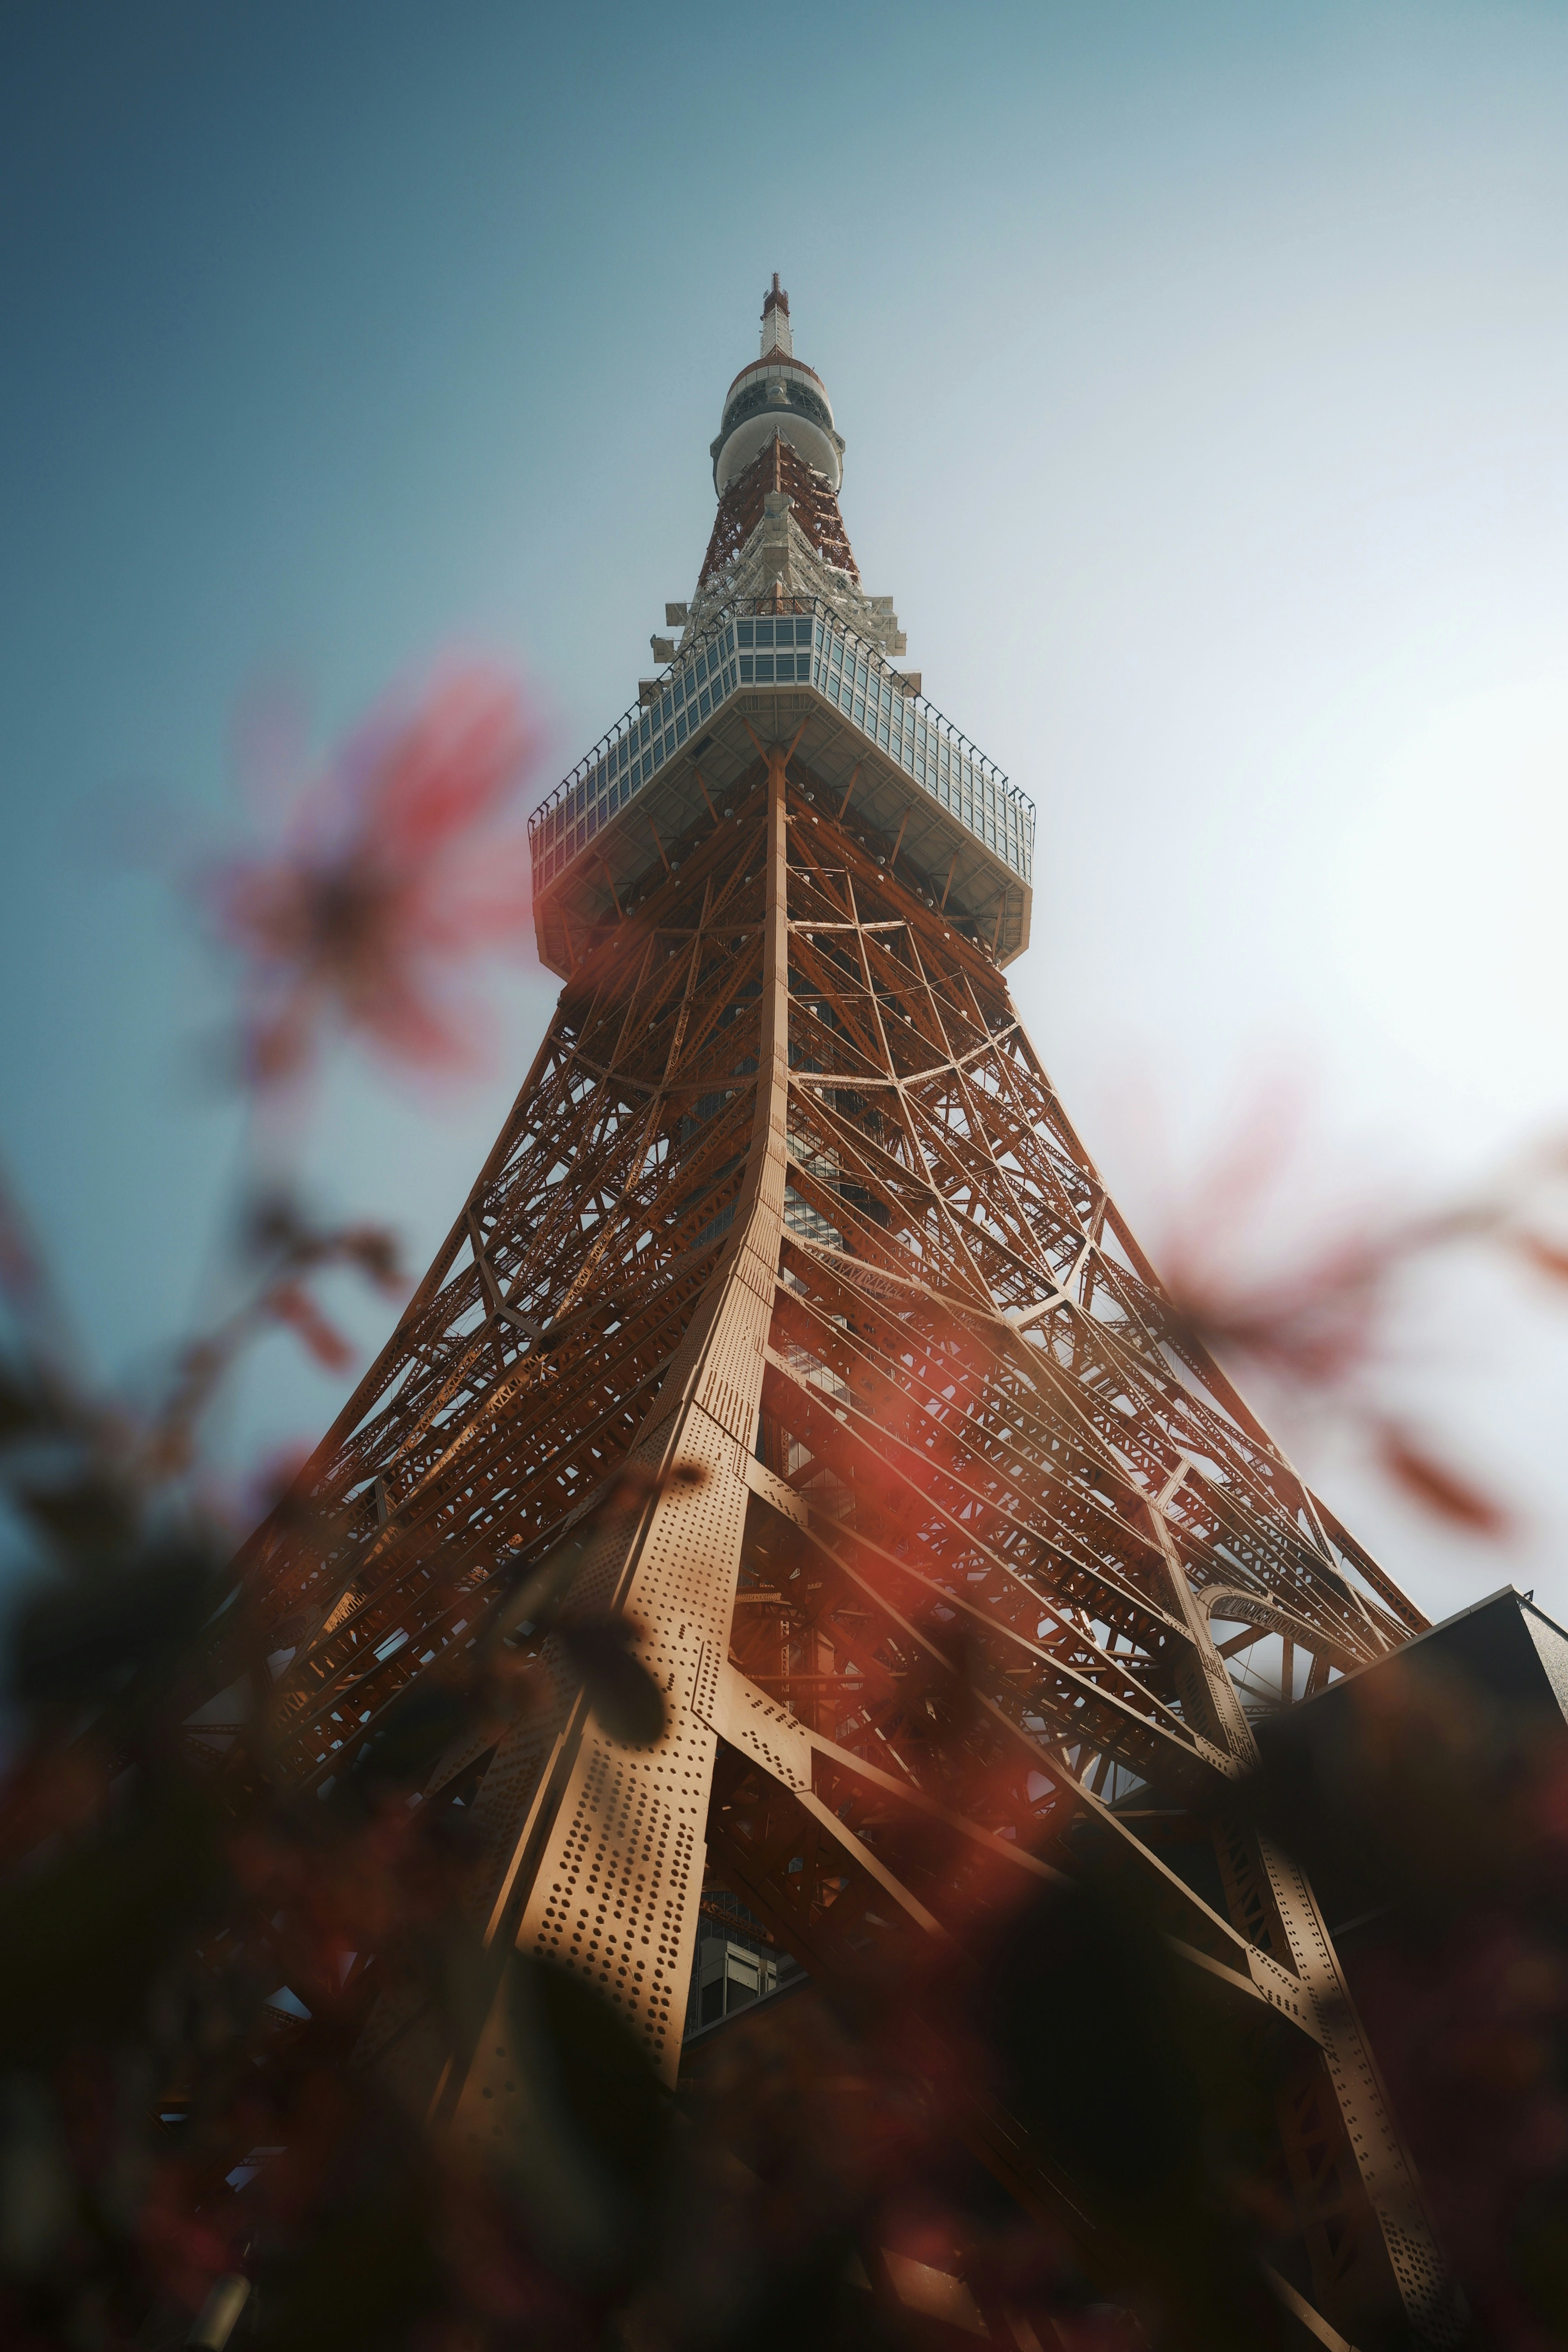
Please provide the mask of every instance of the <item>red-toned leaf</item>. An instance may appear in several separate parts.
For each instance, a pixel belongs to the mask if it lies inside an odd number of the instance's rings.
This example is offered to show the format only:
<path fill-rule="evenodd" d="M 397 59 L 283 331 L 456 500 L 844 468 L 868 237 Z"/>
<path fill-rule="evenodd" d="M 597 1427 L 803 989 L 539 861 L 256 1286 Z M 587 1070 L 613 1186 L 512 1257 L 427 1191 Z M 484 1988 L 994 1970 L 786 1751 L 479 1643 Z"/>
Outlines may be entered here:
<path fill-rule="evenodd" d="M 282 1283 L 268 1294 L 263 1305 L 267 1313 L 293 1329 L 310 1353 L 326 1369 L 338 1372 L 349 1369 L 354 1360 L 353 1349 L 348 1341 L 326 1318 L 300 1285 Z"/>
<path fill-rule="evenodd" d="M 1555 1244 L 1532 1233 L 1522 1233 L 1512 1237 L 1514 1244 L 1531 1265 L 1559 1282 L 1568 1283 L 1568 1247 Z"/>
<path fill-rule="evenodd" d="M 1382 1467 L 1410 1496 L 1434 1514 L 1470 1531 L 1500 1541 L 1513 1532 L 1513 1517 L 1501 1503 L 1467 1480 L 1447 1464 L 1437 1461 L 1396 1423 L 1384 1423 L 1377 1431 L 1377 1454 Z"/>
<path fill-rule="evenodd" d="M 475 1061 L 476 1010 L 452 999 L 453 978 L 499 946 L 519 946 L 526 937 L 531 868 L 524 830 L 506 818 L 539 748 L 531 719 L 517 684 L 499 671 L 474 667 L 438 677 L 417 697 L 375 712 L 296 804 L 284 842 L 275 851 L 232 859 L 199 886 L 221 939 L 243 959 L 247 1076 L 263 1087 L 292 1079 L 310 1066 L 324 1026 L 332 1022 L 404 1064 L 454 1068 Z"/>
<path fill-rule="evenodd" d="M 334 1239 L 339 1255 L 357 1265 L 371 1281 L 388 1295 L 398 1296 L 406 1286 L 406 1278 L 401 1266 L 397 1239 L 389 1230 L 367 1225 L 344 1229 Z"/>
<path fill-rule="evenodd" d="M 556 1628 L 558 1637 L 584 1685 L 591 1706 L 605 1731 L 626 1746 L 646 1747 L 656 1745 L 664 1734 L 666 1717 L 663 1696 L 646 1665 L 635 1654 L 636 1629 L 617 1614 L 595 1612 L 563 1621 Z"/>
<path fill-rule="evenodd" d="M 475 667 L 450 675 L 435 685 L 398 733 L 374 745 L 364 779 L 366 801 L 374 809 L 382 837 L 396 858 L 421 859 L 471 827 L 511 793 L 534 750 L 532 732 L 514 682 L 499 671 Z M 350 760 L 363 747 L 351 746 Z"/>

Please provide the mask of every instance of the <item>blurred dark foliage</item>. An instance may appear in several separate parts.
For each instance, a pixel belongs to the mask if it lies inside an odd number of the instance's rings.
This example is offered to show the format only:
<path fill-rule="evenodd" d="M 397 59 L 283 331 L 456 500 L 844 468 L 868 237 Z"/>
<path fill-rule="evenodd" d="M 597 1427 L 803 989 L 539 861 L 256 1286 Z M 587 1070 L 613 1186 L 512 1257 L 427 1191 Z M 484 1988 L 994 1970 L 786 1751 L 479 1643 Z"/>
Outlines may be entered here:
<path fill-rule="evenodd" d="M 778 2000 L 717 2038 L 679 2097 L 656 2080 L 623 2023 L 580 1982 L 512 1955 L 507 2000 L 530 2092 L 508 2144 L 479 2168 L 355 2056 L 381 1982 L 413 1968 L 460 2053 L 487 2012 L 494 1981 L 462 1900 L 470 1848 L 460 1805 L 409 1803 L 444 1748 L 475 1723 L 533 1700 L 507 1677 L 517 1638 L 549 1628 L 616 1737 L 656 1740 L 661 1705 L 624 1622 L 572 1613 L 572 1541 L 499 1601 L 468 1676 L 415 1688 L 325 1801 L 300 1800 L 268 1775 L 268 1668 L 222 1545 L 168 1524 L 31 1382 L 11 1381 L 4 1461 L 17 1510 L 35 1513 L 56 1564 L 26 1589 L 11 1617 L 11 1756 L 0 1805 L 0 2342 L 115 2347 L 210 2340 L 260 2347 L 773 2347 L 961 2344 L 980 2322 L 1001 2342 L 1100 2352 L 1296 2344 L 1261 2268 L 1291 2225 L 1258 2193 L 1268 2104 L 1135 1889 L 1086 1838 L 1069 1879 L 976 1911 L 971 1934 L 882 1979 Z M 1357 1958 L 1361 1998 L 1489 2342 L 1529 2351 L 1568 2339 L 1568 1740 L 1537 1721 L 1523 1739 L 1456 1685 L 1382 1685 L 1331 1761 L 1271 1753 L 1247 1801 L 1314 1867 L 1353 1811 L 1394 1920 Z M 1020 2123 L 1064 2186 L 1060 2211 L 1005 2190 L 965 2150 L 978 2095 Z M 56 1464 L 39 1513 L 28 1462 L 43 1447 Z M 929 2282 L 960 2283 L 963 2314 L 944 2316 Z M 647 1488 L 626 1478 L 605 1507 L 635 1512 Z M 202 1729 L 222 1692 L 223 1769 Z M 931 1735 L 961 1752 L 963 1707 Z"/>
<path fill-rule="evenodd" d="M 576 1985 L 513 1964 L 520 2039 L 535 2053 L 544 2181 L 610 2208 L 616 2260 L 584 2280 L 542 2250 L 527 2162 L 504 2180 L 459 2179 L 437 2131 L 401 2108 L 352 2057 L 381 1981 L 412 1965 L 442 2012 L 455 2049 L 472 2037 L 489 1966 L 463 1909 L 469 1848 L 461 1808 L 416 1799 L 440 1753 L 471 1724 L 537 1702 L 531 1681 L 507 1675 L 507 1636 L 518 1624 L 558 1633 L 563 1667 L 617 1738 L 646 1743 L 663 1736 L 663 1705 L 622 1619 L 572 1612 L 570 1568 L 589 1528 L 502 1602 L 470 1669 L 410 1691 L 325 1802 L 296 1797 L 269 1769 L 269 1675 L 250 1599 L 219 1530 L 206 1528 L 166 1473 L 187 1456 L 78 1393 L 28 1337 L 39 1288 L 35 1265 L 0 1384 L 0 1471 L 10 1505 L 47 1560 L 18 1588 L 8 1622 L 9 1748 L 0 1821 L 0 2342 L 118 2346 L 180 2341 L 210 2301 L 207 2335 L 276 2345 L 489 2341 L 503 2316 L 525 2341 L 591 2340 L 650 2231 L 671 2124 L 668 2100 L 618 2024 Z M 272 1210 L 259 1290 L 241 1319 L 264 1314 L 279 1278 L 349 1255 L 389 1271 L 362 1234 L 323 1236 Z M 604 1508 L 636 1509 L 648 1485 L 625 1476 Z"/>

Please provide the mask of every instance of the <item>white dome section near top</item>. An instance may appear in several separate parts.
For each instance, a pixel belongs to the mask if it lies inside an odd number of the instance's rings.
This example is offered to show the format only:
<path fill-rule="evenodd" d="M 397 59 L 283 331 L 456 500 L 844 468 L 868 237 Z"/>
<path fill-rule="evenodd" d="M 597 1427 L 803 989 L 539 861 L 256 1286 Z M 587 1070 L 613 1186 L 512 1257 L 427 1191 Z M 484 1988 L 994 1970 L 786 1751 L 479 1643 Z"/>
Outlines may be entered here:
<path fill-rule="evenodd" d="M 826 429 L 788 406 L 787 398 L 769 399 L 765 406 L 744 418 L 725 436 L 715 464 L 715 484 L 720 495 L 772 439 L 775 432 L 781 435 L 805 462 L 826 478 L 831 488 L 837 493 L 842 478 L 842 462 L 838 446 Z"/>
<path fill-rule="evenodd" d="M 835 429 L 831 405 L 824 385 L 812 369 L 794 359 L 787 295 L 775 274 L 763 305 L 760 358 L 738 376 L 727 394 L 719 439 L 713 446 L 715 486 L 720 497 L 778 432 L 810 467 L 824 475 L 835 494 L 841 484 L 843 441 Z"/>

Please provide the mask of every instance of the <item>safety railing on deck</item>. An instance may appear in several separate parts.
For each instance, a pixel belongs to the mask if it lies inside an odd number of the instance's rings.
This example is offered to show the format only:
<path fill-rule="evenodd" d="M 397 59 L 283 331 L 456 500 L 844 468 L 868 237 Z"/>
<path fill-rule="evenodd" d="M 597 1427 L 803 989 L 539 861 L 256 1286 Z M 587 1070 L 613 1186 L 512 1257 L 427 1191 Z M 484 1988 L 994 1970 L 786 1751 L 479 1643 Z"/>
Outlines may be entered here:
<path fill-rule="evenodd" d="M 974 836 L 1028 883 L 1033 879 L 1034 804 L 922 696 L 910 693 L 903 677 L 823 600 L 795 599 L 779 611 L 772 602 L 742 602 L 714 621 L 658 680 L 657 698 L 625 712 L 529 819 L 535 890 L 547 887 L 584 852 L 596 833 L 690 740 L 733 694 L 744 688 L 809 683 Z"/>

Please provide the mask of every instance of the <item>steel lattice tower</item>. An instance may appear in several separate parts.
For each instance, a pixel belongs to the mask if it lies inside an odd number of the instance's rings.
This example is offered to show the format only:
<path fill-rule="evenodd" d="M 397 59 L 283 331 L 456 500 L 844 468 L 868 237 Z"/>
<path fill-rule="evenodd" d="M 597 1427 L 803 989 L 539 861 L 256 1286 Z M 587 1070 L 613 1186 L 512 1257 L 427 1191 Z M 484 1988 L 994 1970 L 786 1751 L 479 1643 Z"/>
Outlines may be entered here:
<path fill-rule="evenodd" d="M 1002 971 L 1029 938 L 1034 808 L 923 697 L 889 600 L 863 593 L 837 504 L 843 447 L 821 380 L 793 356 L 787 301 L 773 280 L 759 357 L 730 387 L 712 453 L 720 509 L 696 593 L 652 642 L 664 668 L 532 818 L 538 942 L 564 984 L 544 1043 L 447 1241 L 307 1475 L 335 1530 L 325 1557 L 287 1571 L 281 1538 L 268 1606 L 293 1655 L 280 1686 L 289 1769 L 307 1788 L 342 1772 L 400 1694 L 458 1654 L 497 1592 L 572 1533 L 624 1461 L 705 1471 L 584 1542 L 574 1599 L 633 1617 L 671 1719 L 658 1748 L 620 1746 L 566 1686 L 555 1714 L 451 1750 L 428 1788 L 470 1787 L 488 1855 L 475 1906 L 488 1936 L 577 1970 L 618 2007 L 668 2078 L 676 2074 L 704 1876 L 738 1895 L 815 1977 L 862 1979 L 1070 1861 L 1084 1822 L 1156 1900 L 1169 1935 L 1233 2012 L 1239 2048 L 1267 2009 L 1292 2045 L 1279 2114 L 1313 2293 L 1280 2286 L 1310 2340 L 1341 2344 L 1365 2311 L 1402 2303 L 1418 2341 L 1458 2340 L 1417 2185 L 1311 1890 L 1293 1864 L 1231 1820 L 1226 1796 L 1255 1753 L 1249 1707 L 1310 1691 L 1403 1643 L 1426 1622 L 1303 1485 L 1214 1362 L 1188 1341 L 1077 1137 L 1013 1008 Z M 1008 2116 L 979 2105 L 972 2138 L 1025 2203 L 1062 2213 L 1072 2197 Z M 483 2133 L 510 2091 L 491 2032 L 446 2089 L 455 2131 Z M 1181 1863 L 1194 1838 L 1217 1857 L 1223 1899 L 1205 1900 Z M 417 2064 L 418 2032 L 384 2000 L 388 2063 Z"/>

